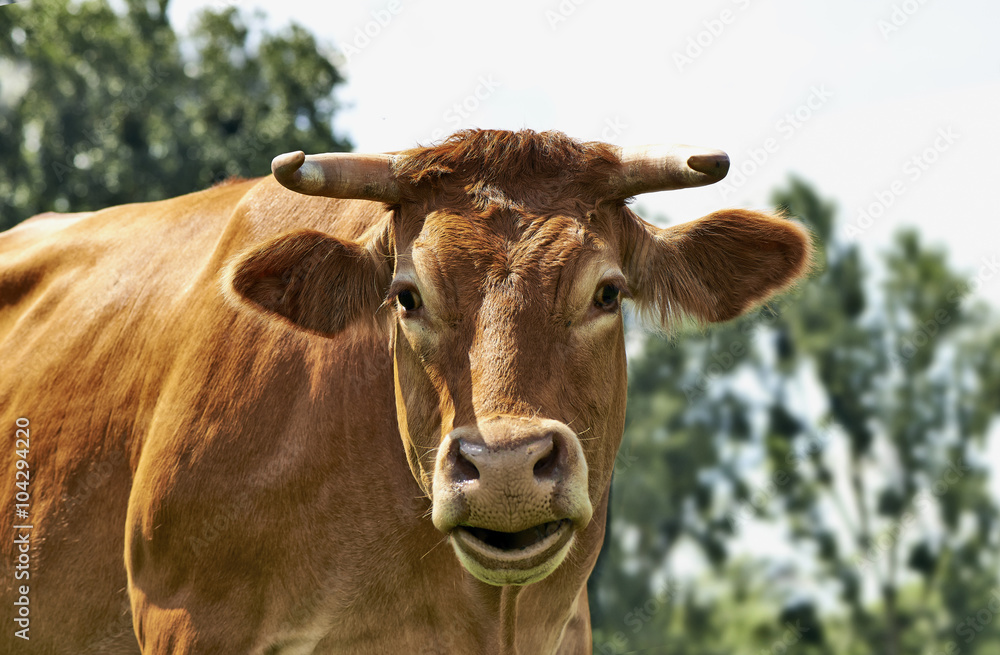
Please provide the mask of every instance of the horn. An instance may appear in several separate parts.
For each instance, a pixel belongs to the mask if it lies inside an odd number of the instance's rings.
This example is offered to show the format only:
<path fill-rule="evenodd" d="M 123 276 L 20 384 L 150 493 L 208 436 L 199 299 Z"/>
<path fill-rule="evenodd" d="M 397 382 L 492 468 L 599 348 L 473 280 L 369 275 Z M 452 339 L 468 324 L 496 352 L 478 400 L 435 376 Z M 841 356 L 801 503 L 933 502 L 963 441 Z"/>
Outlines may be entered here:
<path fill-rule="evenodd" d="M 271 165 L 272 173 L 279 183 L 291 190 L 308 195 L 350 199 L 361 199 L 392 203 L 398 202 L 401 196 L 399 185 L 391 172 L 397 156 L 385 154 L 328 153 L 307 156 L 301 151 L 279 155 L 274 158 Z"/>
<path fill-rule="evenodd" d="M 727 154 L 721 151 L 682 145 L 648 145 L 619 148 L 618 155 L 621 162 L 621 172 L 610 180 L 614 194 L 623 198 L 644 193 L 701 186 L 718 182 L 728 174 L 730 162 Z"/>

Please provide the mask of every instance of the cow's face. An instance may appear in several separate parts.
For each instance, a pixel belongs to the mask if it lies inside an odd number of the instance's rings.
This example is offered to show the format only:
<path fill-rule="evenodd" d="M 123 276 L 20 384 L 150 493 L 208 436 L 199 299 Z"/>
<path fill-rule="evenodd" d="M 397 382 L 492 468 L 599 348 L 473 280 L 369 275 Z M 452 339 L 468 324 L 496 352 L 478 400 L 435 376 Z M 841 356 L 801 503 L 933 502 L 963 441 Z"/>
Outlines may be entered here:
<path fill-rule="evenodd" d="M 393 210 L 358 242 L 347 242 L 314 232 L 292 233 L 253 250 L 234 265 L 232 284 L 244 297 L 309 329 L 330 334 L 377 313 L 388 321 L 392 338 L 397 420 L 412 473 L 432 503 L 432 523 L 448 536 L 461 562 L 476 578 L 495 585 L 527 584 L 544 578 L 559 566 L 606 496 L 623 428 L 626 390 L 625 359 L 621 304 L 629 301 L 662 324 L 683 313 L 705 321 L 728 320 L 795 280 L 807 267 L 811 249 L 805 231 L 787 220 L 744 210 L 722 211 L 690 223 L 661 230 L 643 221 L 625 207 L 624 198 L 642 192 L 699 185 L 722 179 L 728 163 L 721 153 L 680 150 L 619 151 L 603 144 L 578 144 L 558 134 L 483 132 L 458 134 L 442 146 L 391 156 L 325 155 L 306 161 L 301 152 L 275 159 L 275 176 L 287 187 L 307 194 L 386 201 Z"/>
<path fill-rule="evenodd" d="M 396 313 L 394 350 L 398 420 L 413 472 L 433 501 L 433 525 L 449 536 L 459 558 L 477 578 L 495 584 L 524 584 L 543 578 L 561 562 L 572 545 L 574 533 L 586 527 L 607 485 L 623 428 L 626 386 L 621 302 L 630 293 L 616 240 L 603 233 L 595 216 L 539 215 L 519 209 L 496 209 L 483 213 L 436 210 L 425 215 L 419 234 L 409 243 L 397 243 L 395 269 L 388 296 Z"/>

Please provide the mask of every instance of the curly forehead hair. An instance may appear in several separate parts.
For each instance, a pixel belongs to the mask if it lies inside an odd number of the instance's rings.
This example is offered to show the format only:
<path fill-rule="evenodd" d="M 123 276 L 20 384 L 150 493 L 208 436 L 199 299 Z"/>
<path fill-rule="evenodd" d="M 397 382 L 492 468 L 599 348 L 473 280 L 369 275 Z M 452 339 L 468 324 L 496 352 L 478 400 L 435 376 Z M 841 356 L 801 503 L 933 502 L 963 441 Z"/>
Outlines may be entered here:
<path fill-rule="evenodd" d="M 474 196 L 494 196 L 498 193 L 510 197 L 517 197 L 528 191 L 544 190 L 546 194 L 585 193 L 587 189 L 601 189 L 621 166 L 615 147 L 599 142 L 581 142 L 556 131 L 535 132 L 531 130 L 510 131 L 498 130 L 465 130 L 456 133 L 438 145 L 416 148 L 403 152 L 394 170 L 395 177 L 417 189 L 424 188 L 438 189 L 459 187 Z"/>

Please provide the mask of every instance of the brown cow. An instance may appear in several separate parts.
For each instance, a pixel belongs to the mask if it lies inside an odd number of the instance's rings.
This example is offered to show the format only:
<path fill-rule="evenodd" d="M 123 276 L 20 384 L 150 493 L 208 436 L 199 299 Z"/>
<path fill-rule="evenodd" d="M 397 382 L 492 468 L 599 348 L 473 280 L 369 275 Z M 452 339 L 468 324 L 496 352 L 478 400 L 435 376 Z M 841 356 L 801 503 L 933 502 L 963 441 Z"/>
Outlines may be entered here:
<path fill-rule="evenodd" d="M 626 149 L 571 140 L 558 133 L 469 131 L 436 146 L 392 155 L 285 155 L 274 160 L 275 177 L 230 184 L 175 199 L 70 216 L 39 216 L 0 236 L 0 411 L 8 440 L 0 489 L 4 600 L 0 651 L 7 653 L 522 653 L 590 653 L 591 647 L 586 583 L 602 542 L 611 472 L 623 429 L 627 379 L 621 304 L 626 298 L 659 323 L 687 314 L 704 321 L 726 321 L 796 280 L 809 264 L 807 232 L 789 220 L 733 209 L 667 229 L 657 229 L 631 213 L 624 201 L 634 194 L 715 183 L 729 168 L 724 153 L 683 148 Z M 14 450 L 14 428 L 26 429 L 20 454 Z M 17 487 L 17 470 L 27 470 L 31 483 Z M 29 517 L 13 520 L 20 499 Z"/>

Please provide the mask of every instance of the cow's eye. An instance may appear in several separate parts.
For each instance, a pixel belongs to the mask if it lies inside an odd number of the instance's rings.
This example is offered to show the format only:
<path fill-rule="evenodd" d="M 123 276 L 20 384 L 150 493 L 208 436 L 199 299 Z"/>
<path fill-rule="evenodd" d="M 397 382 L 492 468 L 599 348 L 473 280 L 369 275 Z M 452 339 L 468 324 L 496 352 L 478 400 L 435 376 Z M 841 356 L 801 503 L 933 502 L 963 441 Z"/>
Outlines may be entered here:
<path fill-rule="evenodd" d="M 403 289 L 398 293 L 396 297 L 399 304 L 405 311 L 413 311 L 422 306 L 422 301 L 418 292 L 410 289 Z"/>
<path fill-rule="evenodd" d="M 606 311 L 615 311 L 619 304 L 620 290 L 615 284 L 605 284 L 598 288 L 595 294 L 594 301 L 596 306 Z"/>

